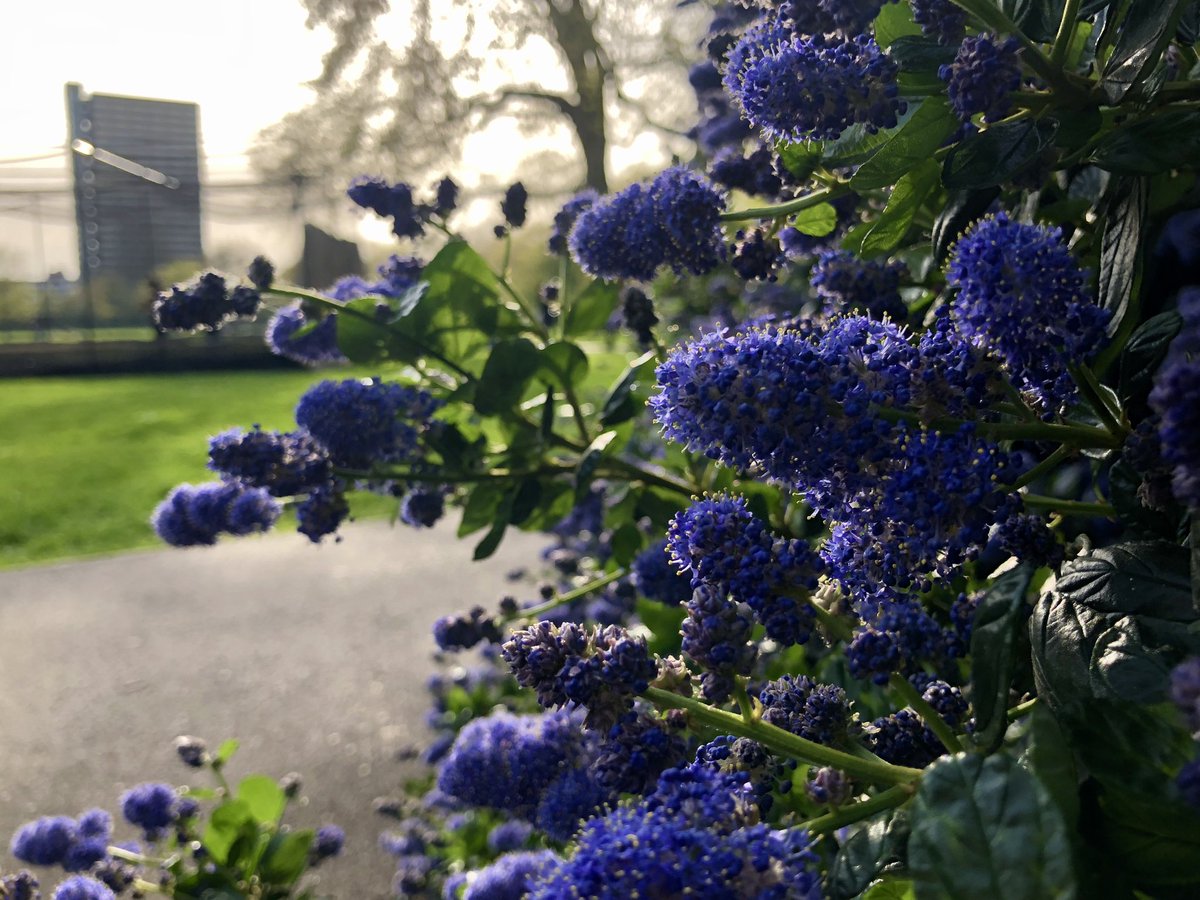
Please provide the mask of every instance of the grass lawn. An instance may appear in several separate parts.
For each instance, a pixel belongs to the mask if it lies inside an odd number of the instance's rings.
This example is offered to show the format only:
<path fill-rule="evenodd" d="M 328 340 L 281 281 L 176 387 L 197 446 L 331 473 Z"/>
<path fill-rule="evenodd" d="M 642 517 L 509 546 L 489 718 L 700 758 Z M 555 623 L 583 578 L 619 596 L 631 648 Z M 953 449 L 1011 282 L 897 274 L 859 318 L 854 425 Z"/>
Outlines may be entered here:
<path fill-rule="evenodd" d="M 201 482 L 215 477 L 205 467 L 208 436 L 231 426 L 258 423 L 269 429 L 293 426 L 292 412 L 297 398 L 312 382 L 343 373 L 286 372 L 235 372 L 15 379 L 0 382 L 0 568 L 41 561 L 155 545 L 157 541 L 147 522 L 150 512 L 172 486 L 183 481 Z"/>
<path fill-rule="evenodd" d="M 353 370 L 337 369 L 323 372 L 271 371 L 0 379 L 0 569 L 32 563 L 158 545 L 147 519 L 156 504 L 178 483 L 208 481 L 215 476 L 205 468 L 208 437 L 229 427 L 261 424 L 265 429 L 294 427 L 293 408 L 307 385 L 324 378 L 351 377 Z M 599 404 L 612 381 L 619 376 L 630 355 L 594 348 L 590 377 L 582 393 L 586 401 Z M 358 493 L 353 502 L 356 517 L 390 513 L 394 502 Z"/>

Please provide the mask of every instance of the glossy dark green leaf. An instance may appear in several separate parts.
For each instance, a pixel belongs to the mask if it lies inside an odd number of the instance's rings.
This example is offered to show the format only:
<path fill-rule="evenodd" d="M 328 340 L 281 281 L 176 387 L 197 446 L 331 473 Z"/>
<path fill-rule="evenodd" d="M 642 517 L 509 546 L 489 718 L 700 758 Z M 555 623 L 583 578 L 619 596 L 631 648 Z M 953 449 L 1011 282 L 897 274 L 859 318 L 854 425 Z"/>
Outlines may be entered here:
<path fill-rule="evenodd" d="M 542 480 L 533 476 L 522 479 L 514 493 L 511 507 L 509 513 L 509 523 L 514 525 L 521 526 L 532 516 L 539 506 L 543 493 Z"/>
<path fill-rule="evenodd" d="M 306 869 L 308 862 L 308 853 L 314 837 L 314 832 L 309 830 L 273 834 L 258 866 L 257 872 L 262 881 L 272 885 L 289 886 L 295 882 Z"/>
<path fill-rule="evenodd" d="M 1181 328 L 1182 319 L 1177 311 L 1171 310 L 1159 314 L 1143 322 L 1132 334 L 1126 344 L 1120 359 L 1118 393 L 1123 402 L 1142 404 L 1152 388 L 1154 376 L 1165 357 L 1170 344 Z"/>
<path fill-rule="evenodd" d="M 952 192 L 936 218 L 932 232 L 932 241 L 935 262 L 940 264 L 946 260 L 954 244 L 970 225 L 985 215 L 999 194 L 999 188 L 990 187 L 977 190 L 964 190 Z"/>
<path fill-rule="evenodd" d="M 815 237 L 823 237 L 829 235 L 837 226 L 837 213 L 835 207 L 829 203 L 821 203 L 798 212 L 789 223 L 794 228 L 804 234 Z"/>
<path fill-rule="evenodd" d="M 822 161 L 823 145 L 819 142 L 789 143 L 781 142 L 774 147 L 782 164 L 795 179 L 803 181 L 809 178 L 815 168 Z"/>
<path fill-rule="evenodd" d="M 889 54 L 898 64 L 902 73 L 927 73 L 936 78 L 937 71 L 943 65 L 951 64 L 957 53 L 957 47 L 944 45 L 933 39 L 912 35 L 905 35 L 897 38 L 889 48 Z"/>
<path fill-rule="evenodd" d="M 1128 96 L 1138 96 L 1146 77 L 1158 63 L 1166 49 L 1190 0 L 1132 0 L 1122 21 L 1112 53 L 1104 67 L 1101 88 L 1108 103 L 1115 106 Z"/>
<path fill-rule="evenodd" d="M 899 246 L 907 234 L 917 213 L 929 197 L 938 187 L 938 165 L 933 159 L 926 159 L 906 174 L 896 183 L 885 208 L 863 240 L 861 250 L 864 257 L 887 253 Z"/>
<path fill-rule="evenodd" d="M 830 900 L 851 900 L 862 894 L 890 862 L 903 859 L 905 845 L 908 838 L 908 817 L 905 811 L 890 811 L 858 827 L 841 845 L 829 869 L 828 888 Z"/>
<path fill-rule="evenodd" d="M 977 724 L 973 735 L 978 746 L 989 752 L 999 746 L 1006 728 L 1009 692 L 1016 663 L 1015 654 L 1019 630 L 1024 621 L 1026 597 L 1034 570 L 1029 565 L 1023 564 L 997 578 L 981 600 L 975 615 L 971 639 L 971 694 Z"/>
<path fill-rule="evenodd" d="M 1115 334 L 1130 308 L 1141 280 L 1141 268 L 1143 247 L 1142 234 L 1146 215 L 1147 187 L 1146 178 L 1122 176 L 1113 179 L 1098 211 L 1099 218 L 1104 224 L 1101 251 L 1097 301 L 1112 314 L 1107 327 L 1108 336 Z"/>
<path fill-rule="evenodd" d="M 885 3 L 876 17 L 873 24 L 873 31 L 875 39 L 881 48 L 887 49 L 898 39 L 905 36 L 921 35 L 921 29 L 914 21 L 908 3 Z"/>
<path fill-rule="evenodd" d="M 976 900 L 1043 900 L 1075 898 L 1076 890 L 1068 833 L 1060 811 L 1038 779 L 1005 753 L 987 757 L 972 754 L 959 754 L 938 760 L 927 768 L 911 808 L 911 833 L 908 843 L 908 860 L 918 900 L 953 898 Z"/>
<path fill-rule="evenodd" d="M 1157 897 L 1193 898 L 1200 894 L 1200 813 L 1176 799 L 1150 797 L 1117 784 L 1106 785 L 1098 801 L 1103 819 L 1103 848 L 1118 868 L 1139 888 Z"/>
<path fill-rule="evenodd" d="M 1048 119 L 1001 123 L 967 136 L 952 149 L 943 166 L 942 181 L 948 189 L 979 189 L 1004 184 L 1036 162 L 1044 150 L 1052 144 L 1058 124 Z"/>
<path fill-rule="evenodd" d="M 853 125 L 846 129 L 836 140 L 825 142 L 822 148 L 822 160 L 827 167 L 835 167 L 857 165 L 863 163 L 900 128 L 904 126 L 908 119 L 915 112 L 915 107 L 910 107 L 898 118 L 897 125 L 890 129 L 872 131 L 863 125 Z"/>
<path fill-rule="evenodd" d="M 497 479 L 478 482 L 471 488 L 464 506 L 463 515 L 456 535 L 461 538 L 477 531 L 495 520 L 498 507 L 506 494 L 504 483 Z"/>
<path fill-rule="evenodd" d="M 657 360 L 654 351 L 649 351 L 630 363 L 622 375 L 617 379 L 603 402 L 600 421 L 606 428 L 629 420 L 636 416 L 644 404 L 654 380 L 654 370 Z"/>
<path fill-rule="evenodd" d="M 1078 823 L 1080 810 L 1079 789 L 1079 775 L 1072 752 L 1062 729 L 1048 708 L 1042 704 L 1036 704 L 1029 716 L 1029 731 L 1024 759 L 1058 807 L 1069 830 L 1073 830 Z"/>
<path fill-rule="evenodd" d="M 1096 165 L 1112 173 L 1128 175 L 1155 175 L 1174 168 L 1195 168 L 1200 157 L 1200 111 L 1189 109 L 1175 109 L 1158 114 L 1151 118 L 1120 127 L 1106 135 L 1097 145 L 1091 158 Z"/>
<path fill-rule="evenodd" d="M 619 301 L 620 288 L 617 283 L 595 280 L 571 300 L 564 322 L 564 335 L 571 337 L 589 334 L 601 328 L 609 321 Z"/>
<path fill-rule="evenodd" d="M 509 411 L 522 399 L 531 378 L 541 369 L 543 362 L 541 351 L 526 338 L 514 338 L 499 342 L 493 348 L 483 368 L 476 390 L 474 402 L 475 408 L 481 415 L 496 415 Z"/>
<path fill-rule="evenodd" d="M 934 152 L 958 129 L 960 122 L 943 98 L 930 98 L 922 103 L 905 125 L 893 133 L 885 143 L 859 168 L 850 181 L 851 188 L 859 191 L 890 186 L 918 166 L 929 163 Z"/>
<path fill-rule="evenodd" d="M 473 553 L 473 560 L 477 561 L 486 559 L 493 555 L 502 541 L 508 526 L 507 517 L 503 520 L 495 522 L 484 537 L 475 547 Z"/>

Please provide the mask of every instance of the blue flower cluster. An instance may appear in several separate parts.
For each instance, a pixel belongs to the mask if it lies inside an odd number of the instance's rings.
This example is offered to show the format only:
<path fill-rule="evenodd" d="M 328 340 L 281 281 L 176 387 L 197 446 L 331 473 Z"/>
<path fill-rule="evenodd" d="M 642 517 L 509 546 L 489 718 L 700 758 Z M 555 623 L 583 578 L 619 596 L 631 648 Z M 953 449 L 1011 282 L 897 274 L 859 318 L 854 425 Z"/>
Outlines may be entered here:
<path fill-rule="evenodd" d="M 266 490 L 233 481 L 220 481 L 200 485 L 182 484 L 173 489 L 164 501 L 157 506 L 151 517 L 152 526 L 161 539 L 172 546 L 181 547 L 214 544 L 221 533 L 239 536 L 270 530 L 281 514 L 281 506 Z"/>
<path fill-rule="evenodd" d="M 523 183 L 518 181 L 509 186 L 501 202 L 501 212 L 509 226 L 516 228 L 522 227 L 526 221 L 528 192 Z"/>
<path fill-rule="evenodd" d="M 108 856 L 107 848 L 112 836 L 112 818 L 102 809 L 93 809 L 84 813 L 76 820 L 63 816 L 44 817 L 20 827 L 11 839 L 10 850 L 14 858 L 33 865 L 46 866 L 60 865 L 67 872 L 84 872 Z"/>
<path fill-rule="evenodd" d="M 306 492 L 314 486 L 330 481 L 334 473 L 327 451 L 309 434 L 301 431 L 284 433 L 264 431 L 257 426 L 248 432 L 236 428 L 219 434 L 210 439 L 208 467 L 228 480 L 263 488 L 275 497 L 285 497 Z"/>
<path fill-rule="evenodd" d="M 743 497 L 717 496 L 697 501 L 672 519 L 668 532 L 668 547 L 672 560 L 682 571 L 691 573 L 693 589 L 706 585 L 725 591 L 736 601 L 748 604 L 765 628 L 767 636 L 785 645 L 804 643 L 812 633 L 813 613 L 807 599 L 809 592 L 815 589 L 823 567 L 818 556 L 803 540 L 777 538 L 748 508 Z"/>
<path fill-rule="evenodd" d="M 1181 504 L 1193 510 L 1200 509 L 1200 404 L 1196 401 L 1200 393 L 1200 288 L 1182 291 L 1179 297 L 1179 311 L 1183 319 L 1181 330 L 1172 342 L 1167 356 L 1155 377 L 1155 384 L 1150 396 L 1150 404 L 1160 418 L 1158 432 L 1163 463 L 1170 468 L 1172 492 Z"/>
<path fill-rule="evenodd" d="M 214 272 L 205 272 L 193 284 L 173 286 L 170 292 L 161 293 L 153 304 L 152 314 L 157 327 L 164 331 L 193 331 L 197 330 L 218 331 L 228 322 L 237 319 L 253 319 L 261 304 L 261 297 L 257 289 L 238 285 L 230 291 L 224 277 Z"/>
<path fill-rule="evenodd" d="M 838 31 L 850 35 L 865 33 L 878 15 L 884 3 L 892 0 L 766 0 L 758 4 L 767 8 L 774 8 L 791 29 L 802 34 L 818 34 Z"/>
<path fill-rule="evenodd" d="M 721 773 L 701 765 L 666 771 L 654 793 L 641 802 L 620 807 L 605 816 L 592 819 L 578 835 L 570 858 L 553 863 L 544 876 L 533 884 L 528 900 L 570 900 L 585 897 L 601 900 L 622 900 L 629 897 L 695 896 L 720 900 L 815 900 L 821 896 L 817 859 L 806 831 L 773 829 L 763 824 L 751 824 L 753 805 L 749 805 L 743 776 Z"/>
<path fill-rule="evenodd" d="M 663 771 L 683 763 L 686 747 L 684 740 L 658 718 L 641 712 L 630 712 L 621 718 L 599 744 L 590 771 L 597 784 L 603 787 L 612 798 L 622 794 L 644 794 L 652 790 Z"/>
<path fill-rule="evenodd" d="M 935 38 L 939 44 L 951 46 L 963 41 L 967 19 L 967 12 L 951 0 L 909 0 L 914 20 L 925 36 Z"/>
<path fill-rule="evenodd" d="M 748 194 L 776 198 L 783 192 L 783 184 L 774 166 L 775 154 L 767 146 L 761 146 L 746 155 L 740 146 L 724 148 L 709 164 L 708 173 L 712 180 L 730 190 L 739 190 Z"/>
<path fill-rule="evenodd" d="M 297 423 L 325 449 L 334 465 L 366 469 L 377 463 L 413 461 L 417 458 L 422 434 L 428 428 L 430 417 L 442 404 L 425 391 L 404 385 L 372 379 L 347 379 L 342 381 L 323 381 L 309 389 L 299 400 L 295 415 Z"/>
<path fill-rule="evenodd" d="M 152 841 L 158 840 L 165 829 L 174 824 L 180 815 L 181 806 L 180 797 L 171 785 L 163 783 L 147 782 L 136 786 L 123 794 L 120 800 L 122 813 L 128 822 L 142 829 L 147 840 Z"/>
<path fill-rule="evenodd" d="M 864 260 L 845 250 L 830 250 L 821 253 L 812 270 L 810 282 L 817 295 L 824 303 L 826 311 L 834 313 L 862 312 L 876 319 L 887 317 L 902 321 L 907 317 L 907 309 L 899 293 L 900 281 L 907 276 L 907 268 L 903 262 L 891 262 L 884 260 Z"/>
<path fill-rule="evenodd" d="M 572 623 L 556 624 L 541 622 L 516 632 L 503 644 L 502 655 L 521 686 L 535 690 L 542 707 L 560 707 L 571 701 L 587 708 L 587 727 L 599 730 L 609 729 L 631 708 L 634 696 L 644 691 L 658 671 L 643 639 L 618 626 L 598 627 L 590 631 Z"/>
<path fill-rule="evenodd" d="M 668 265 L 676 272 L 686 271 L 699 275 L 713 269 L 722 259 L 723 247 L 719 216 L 724 208 L 724 197 L 707 178 L 684 167 L 674 167 L 661 172 L 650 184 L 636 183 L 616 194 L 600 198 L 579 215 L 567 241 L 573 258 L 587 273 L 606 279 L 625 278 L 649 282 L 661 266 Z"/>
<path fill-rule="evenodd" d="M 671 606 L 677 606 L 691 598 L 693 590 L 690 582 L 670 561 L 667 549 L 667 541 L 664 539 L 652 545 L 637 556 L 632 565 L 634 580 L 639 591 L 647 598 Z"/>
<path fill-rule="evenodd" d="M 326 824 L 317 829 L 309 849 L 309 865 L 313 868 L 326 860 L 340 855 L 344 847 L 346 835 L 344 830 L 340 826 Z"/>
<path fill-rule="evenodd" d="M 298 302 L 284 307 L 277 311 L 268 324 L 265 336 L 266 343 L 273 353 L 305 365 L 316 366 L 343 363 L 348 360 L 340 351 L 337 341 L 337 320 L 335 315 L 321 315 L 315 311 L 306 311 L 305 306 Z"/>
<path fill-rule="evenodd" d="M 808 740 L 831 746 L 841 745 L 846 741 L 851 721 L 851 707 L 844 690 L 837 685 L 816 683 L 806 676 L 785 675 L 760 687 L 758 698 L 763 707 L 762 720 Z"/>
<path fill-rule="evenodd" d="M 393 232 L 399 238 L 417 238 L 424 234 L 424 226 L 435 216 L 442 218 L 452 212 L 457 203 L 458 187 L 448 176 L 435 185 L 435 199 L 433 203 L 421 203 L 416 201 L 412 185 L 402 182 L 391 184 L 381 178 L 363 175 L 354 179 L 347 190 L 347 195 L 356 205 L 374 212 L 382 218 L 393 218 Z"/>
<path fill-rule="evenodd" d="M 105 884 L 91 877 L 77 875 L 67 879 L 58 885 L 52 896 L 52 900 L 115 900 L 116 896 L 112 890 Z"/>
<path fill-rule="evenodd" d="M 747 120 L 770 141 L 836 140 L 850 125 L 861 125 L 870 132 L 895 126 L 906 105 L 898 97 L 897 66 L 870 37 L 861 34 L 847 39 L 835 35 L 791 33 L 776 20 L 769 19 L 747 31 L 729 55 L 724 75 L 725 89 L 736 98 Z"/>
<path fill-rule="evenodd" d="M 1094 302 L 1085 274 L 1064 242 L 1061 229 L 1020 223 L 1001 212 L 974 224 L 955 244 L 946 272 L 948 284 L 957 291 L 950 304 L 950 315 L 959 333 L 974 345 L 995 355 L 1004 365 L 1018 390 L 1027 392 L 1052 409 L 1058 409 L 1076 394 L 1067 367 L 1088 360 L 1103 344 L 1109 313 Z"/>
<path fill-rule="evenodd" d="M 998 43 L 993 35 L 981 34 L 964 39 L 952 64 L 941 66 L 938 73 L 940 79 L 946 83 L 951 106 L 964 123 L 979 113 L 985 122 L 994 122 L 1004 117 L 1011 108 L 1011 93 L 1019 89 L 1021 84 L 1020 43 L 1013 37 Z"/>
<path fill-rule="evenodd" d="M 732 694 L 737 676 L 746 676 L 751 673 L 758 656 L 756 645 L 750 641 L 755 623 L 751 609 L 743 602 L 731 600 L 725 587 L 701 584 L 685 604 L 687 614 L 681 626 L 683 653 L 702 667 L 701 694 L 711 702 L 722 702 Z"/>
<path fill-rule="evenodd" d="M 554 216 L 552 230 L 546 246 L 550 254 L 564 256 L 568 254 L 568 237 L 578 217 L 598 200 L 600 196 L 595 190 L 589 188 L 577 194 L 565 203 Z"/>
<path fill-rule="evenodd" d="M 461 896 L 463 900 L 522 900 L 526 897 L 536 878 L 559 858 L 551 850 L 540 850 L 509 854 L 501 857 L 487 867 L 466 876 L 466 890 Z"/>

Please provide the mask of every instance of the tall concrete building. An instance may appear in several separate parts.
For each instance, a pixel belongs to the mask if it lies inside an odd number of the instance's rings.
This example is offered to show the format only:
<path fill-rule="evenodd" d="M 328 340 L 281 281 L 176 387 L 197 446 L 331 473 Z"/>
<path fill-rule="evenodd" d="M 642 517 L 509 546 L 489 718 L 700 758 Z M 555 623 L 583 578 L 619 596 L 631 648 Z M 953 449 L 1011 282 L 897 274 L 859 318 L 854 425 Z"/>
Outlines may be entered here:
<path fill-rule="evenodd" d="M 72 82 L 65 87 L 79 240 L 80 272 L 85 282 L 104 276 L 130 286 L 146 281 L 155 268 L 167 262 L 202 259 L 200 205 L 199 112 L 197 104 L 98 94 L 86 94 L 80 85 Z"/>

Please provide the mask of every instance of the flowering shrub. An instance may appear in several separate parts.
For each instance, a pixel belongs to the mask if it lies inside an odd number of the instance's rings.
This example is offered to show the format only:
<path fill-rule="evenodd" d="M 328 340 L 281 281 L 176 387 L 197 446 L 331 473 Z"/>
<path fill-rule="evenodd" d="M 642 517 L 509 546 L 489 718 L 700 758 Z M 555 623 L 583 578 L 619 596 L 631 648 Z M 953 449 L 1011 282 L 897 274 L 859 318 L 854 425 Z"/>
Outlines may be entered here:
<path fill-rule="evenodd" d="M 492 555 L 510 528 L 547 532 L 546 581 L 533 597 L 482 604 L 438 620 L 434 636 L 454 669 L 432 680 L 430 778 L 379 809 L 399 821 L 380 843 L 397 860 L 397 896 L 500 897 L 926 898 L 1185 897 L 1200 891 L 1200 556 L 1200 276 L 1194 263 L 1198 110 L 1195 4 L 952 0 L 898 3 L 789 1 L 719 5 L 691 81 L 699 99 L 698 158 L 606 197 L 582 192 L 555 215 L 549 245 L 561 277 L 527 297 L 453 231 L 457 187 L 447 178 L 431 192 L 366 176 L 349 186 L 351 201 L 393 222 L 400 241 L 439 231 L 447 238 L 430 261 L 394 256 L 371 282 L 353 276 L 324 291 L 275 283 L 270 265 L 257 260 L 244 287 L 211 273 L 159 301 L 162 328 L 212 328 L 278 301 L 267 339 L 278 352 L 315 365 L 351 360 L 384 373 L 364 381 L 333 377 L 300 398 L 293 431 L 231 430 L 211 440 L 212 485 L 178 487 L 153 516 L 170 544 L 204 544 L 293 520 L 313 542 L 334 537 L 362 491 L 391 495 L 406 526 L 431 527 L 452 508 L 478 559 Z M 202 842 L 209 863 L 177 852 L 162 889 L 186 897 L 206 877 L 243 893 L 252 874 L 284 897 L 306 864 L 341 847 L 334 833 L 287 837 L 242 794 L 223 789 Z M 105 819 L 89 814 L 28 825 L 13 841 L 19 859 L 78 872 L 55 896 L 87 896 L 116 860 L 148 865 L 146 854 L 104 846 Z M 150 785 L 124 800 L 125 815 L 156 841 L 182 827 L 170 790 Z M 588 374 L 609 320 L 624 322 L 625 370 L 608 386 Z M 512 186 L 495 231 L 506 244 L 529 217 L 525 187 Z M 27 875 L 12 875 L 0 897 L 29 897 Z"/>

